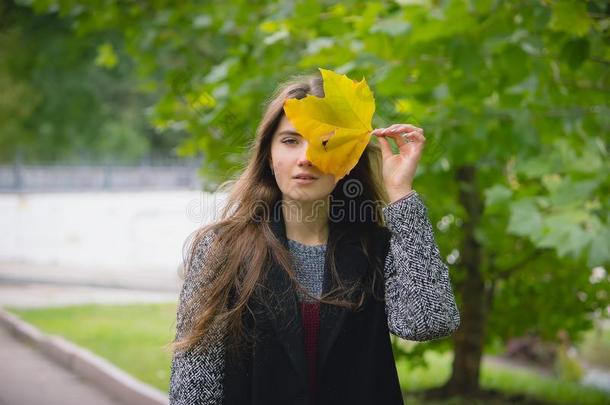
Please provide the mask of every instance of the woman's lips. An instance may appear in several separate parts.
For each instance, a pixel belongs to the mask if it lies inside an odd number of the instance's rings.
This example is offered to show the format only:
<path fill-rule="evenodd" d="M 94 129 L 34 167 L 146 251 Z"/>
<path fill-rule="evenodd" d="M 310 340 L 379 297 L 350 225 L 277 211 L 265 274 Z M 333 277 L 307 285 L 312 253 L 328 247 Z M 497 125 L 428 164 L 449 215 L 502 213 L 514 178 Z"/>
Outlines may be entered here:
<path fill-rule="evenodd" d="M 300 184 L 308 184 L 312 183 L 318 179 L 310 178 L 294 178 L 295 181 Z"/>

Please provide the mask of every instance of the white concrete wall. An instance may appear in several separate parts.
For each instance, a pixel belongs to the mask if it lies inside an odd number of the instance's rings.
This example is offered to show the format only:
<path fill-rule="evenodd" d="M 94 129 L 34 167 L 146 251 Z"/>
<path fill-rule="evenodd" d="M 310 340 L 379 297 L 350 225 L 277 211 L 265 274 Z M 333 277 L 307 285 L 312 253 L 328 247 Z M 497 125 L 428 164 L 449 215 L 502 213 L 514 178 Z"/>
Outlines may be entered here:
<path fill-rule="evenodd" d="M 83 272 L 92 272 L 105 270 L 118 271 L 175 272 L 177 267 L 182 261 L 182 247 L 189 234 L 201 225 L 217 218 L 225 196 L 186 190 L 181 191 L 100 192 L 0 194 L 0 261 L 74 267 Z"/>

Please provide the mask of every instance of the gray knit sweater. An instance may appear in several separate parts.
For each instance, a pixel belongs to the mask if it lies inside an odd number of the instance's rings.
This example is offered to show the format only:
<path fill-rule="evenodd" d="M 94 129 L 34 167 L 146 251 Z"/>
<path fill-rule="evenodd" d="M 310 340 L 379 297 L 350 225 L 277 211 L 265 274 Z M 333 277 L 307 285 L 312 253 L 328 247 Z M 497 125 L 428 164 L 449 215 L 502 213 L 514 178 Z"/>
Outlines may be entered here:
<path fill-rule="evenodd" d="M 295 262 L 295 270 L 297 279 L 300 285 L 304 287 L 308 293 L 320 299 L 322 292 L 324 275 L 324 271 L 326 244 L 312 246 L 303 244 L 297 241 L 288 239 L 288 247 Z M 307 302 L 312 301 L 307 295 L 302 294 L 300 290 L 296 290 L 299 301 Z"/>
<path fill-rule="evenodd" d="M 440 254 L 428 216 L 427 209 L 417 192 L 413 192 L 383 208 L 386 224 L 391 233 L 389 250 L 384 263 L 385 305 L 389 331 L 396 336 L 407 340 L 426 341 L 451 335 L 459 326 L 460 318 L 449 277 L 448 268 Z M 210 405 L 221 404 L 223 396 L 224 350 L 221 343 L 223 327 L 218 324 L 206 342 L 202 342 L 198 350 L 177 354 L 172 358 L 169 395 L 170 404 L 181 405 L 203 404 Z M 308 291 L 318 298 L 321 294 L 324 266 L 325 245 L 307 246 L 288 239 L 288 245 L 295 261 L 297 278 Z M 190 268 L 186 275 L 180 295 L 176 326 L 176 339 L 188 330 L 188 321 L 197 308 L 192 308 L 191 313 L 185 313 L 185 303 L 195 294 L 204 293 L 200 286 L 207 283 L 195 283 L 195 276 L 205 268 L 206 255 L 212 239 L 209 235 L 197 248 Z"/>

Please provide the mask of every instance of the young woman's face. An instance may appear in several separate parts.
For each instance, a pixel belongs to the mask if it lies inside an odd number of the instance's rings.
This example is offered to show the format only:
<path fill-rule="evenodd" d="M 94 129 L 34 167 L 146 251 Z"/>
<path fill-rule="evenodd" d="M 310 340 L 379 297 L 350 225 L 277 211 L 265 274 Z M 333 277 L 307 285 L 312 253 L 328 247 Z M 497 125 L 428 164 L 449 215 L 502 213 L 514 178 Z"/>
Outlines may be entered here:
<path fill-rule="evenodd" d="M 271 162 L 269 162 L 275 173 L 275 179 L 285 199 L 304 201 L 326 200 L 336 184 L 334 175 L 323 173 L 306 158 L 306 150 L 309 142 L 299 134 L 287 118 L 284 115 L 273 136 L 271 148 Z M 315 178 L 311 180 L 299 179 L 298 175 L 308 175 Z"/>

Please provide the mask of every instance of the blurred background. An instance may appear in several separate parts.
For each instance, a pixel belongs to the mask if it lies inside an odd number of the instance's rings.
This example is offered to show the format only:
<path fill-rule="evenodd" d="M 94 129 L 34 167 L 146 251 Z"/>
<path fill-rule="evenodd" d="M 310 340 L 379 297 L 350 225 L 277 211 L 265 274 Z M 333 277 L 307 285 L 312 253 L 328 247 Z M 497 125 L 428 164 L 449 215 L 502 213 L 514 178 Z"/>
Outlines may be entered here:
<path fill-rule="evenodd" d="M 605 0 L 530 0 L 260 1 L 1 0 L 0 9 L 0 306 L 47 334 L 59 336 L 98 355 L 165 396 L 169 380 L 170 353 L 162 347 L 174 338 L 176 304 L 181 283 L 182 247 L 192 230 L 215 219 L 224 196 L 214 190 L 242 169 L 265 103 L 278 84 L 294 74 L 317 72 L 320 66 L 357 79 L 365 78 L 376 96 L 375 128 L 406 122 L 426 129 L 427 144 L 413 185 L 425 200 L 441 252 L 446 259 L 463 321 L 452 337 L 421 343 L 392 338 L 402 389 L 408 403 L 610 404 L 610 162 L 608 151 L 610 136 L 610 5 Z M 8 352 L 22 344 L 16 335 L 1 334 L 2 374 L 13 376 L 0 381 L 0 402 L 27 404 L 17 365 Z M 56 384 L 46 395 L 64 395 Z M 32 354 L 32 362 L 49 360 Z"/>

